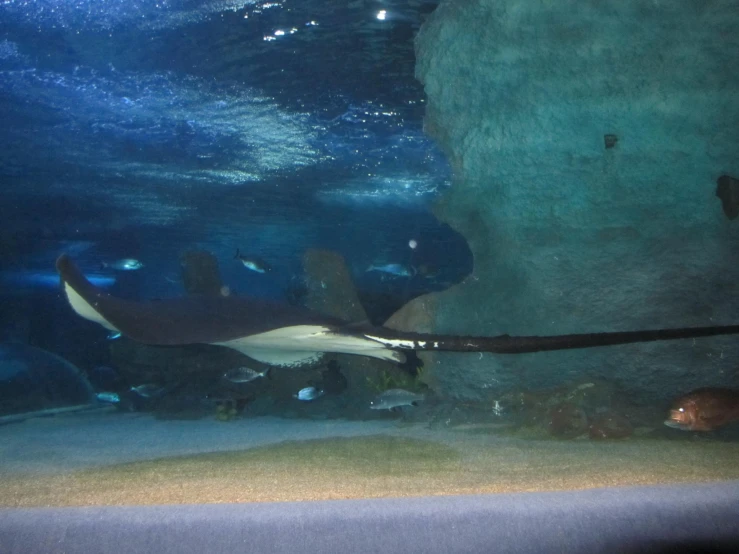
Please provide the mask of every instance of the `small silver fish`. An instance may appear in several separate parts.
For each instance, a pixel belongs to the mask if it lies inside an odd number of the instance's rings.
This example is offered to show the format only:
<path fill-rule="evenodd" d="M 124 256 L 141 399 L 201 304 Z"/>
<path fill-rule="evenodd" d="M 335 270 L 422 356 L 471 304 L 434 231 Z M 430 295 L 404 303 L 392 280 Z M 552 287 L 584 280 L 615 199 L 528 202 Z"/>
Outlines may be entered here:
<path fill-rule="evenodd" d="M 228 371 L 222 376 L 227 380 L 238 384 L 248 383 L 260 378 L 268 377 L 270 369 L 268 368 L 262 371 L 258 371 L 247 367 L 239 367 Z"/>
<path fill-rule="evenodd" d="M 425 398 L 423 394 L 418 394 L 402 389 L 389 389 L 378 395 L 370 404 L 370 409 L 377 410 L 386 409 L 390 410 L 394 408 L 405 406 L 416 406 Z"/>
<path fill-rule="evenodd" d="M 242 255 L 238 249 L 237 250 L 234 258 L 239 260 L 246 268 L 259 273 L 265 273 L 271 271 L 272 268 L 262 260 L 256 257 L 253 257 Z"/>
<path fill-rule="evenodd" d="M 164 392 L 164 388 L 153 384 L 143 384 L 134 387 L 133 385 L 130 389 L 130 391 L 135 393 L 144 398 L 152 398 L 160 395 Z"/>
<path fill-rule="evenodd" d="M 138 260 L 131 258 L 126 258 L 108 262 L 102 262 L 102 267 L 122 271 L 131 271 L 138 270 L 144 267 L 144 264 Z"/>
<path fill-rule="evenodd" d="M 96 394 L 97 400 L 101 402 L 114 404 L 120 402 L 120 398 L 117 393 L 107 392 L 100 392 Z"/>
<path fill-rule="evenodd" d="M 122 336 L 120 332 L 111 332 L 107 335 L 106 339 L 111 341 L 119 339 Z"/>
<path fill-rule="evenodd" d="M 315 387 L 311 386 L 312 387 L 306 387 L 302 389 L 297 393 L 292 396 L 297 399 L 303 401 L 311 401 L 323 396 L 324 392 L 323 390 L 320 390 Z"/>
<path fill-rule="evenodd" d="M 366 272 L 370 272 L 375 271 L 390 275 L 397 277 L 402 277 L 409 278 L 413 277 L 417 274 L 417 270 L 412 266 L 403 265 L 403 264 L 392 263 L 380 265 L 372 264 L 367 268 Z"/>

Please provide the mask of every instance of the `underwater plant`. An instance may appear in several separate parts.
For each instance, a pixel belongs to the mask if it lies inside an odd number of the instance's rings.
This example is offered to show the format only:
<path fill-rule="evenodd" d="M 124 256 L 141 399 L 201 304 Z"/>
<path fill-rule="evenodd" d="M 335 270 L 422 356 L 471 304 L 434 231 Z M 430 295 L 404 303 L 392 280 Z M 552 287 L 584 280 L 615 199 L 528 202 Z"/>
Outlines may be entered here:
<path fill-rule="evenodd" d="M 216 403 L 216 419 L 219 421 L 230 421 L 236 418 L 238 412 L 235 401 L 224 401 Z"/>
<path fill-rule="evenodd" d="M 417 380 L 420 375 L 420 368 L 418 368 L 418 375 L 414 377 L 404 372 L 393 371 L 392 369 L 384 369 L 378 372 L 377 377 L 367 377 L 366 380 L 373 392 L 380 393 L 390 389 L 403 389 L 411 391 L 416 391 L 425 388 L 424 384 Z"/>

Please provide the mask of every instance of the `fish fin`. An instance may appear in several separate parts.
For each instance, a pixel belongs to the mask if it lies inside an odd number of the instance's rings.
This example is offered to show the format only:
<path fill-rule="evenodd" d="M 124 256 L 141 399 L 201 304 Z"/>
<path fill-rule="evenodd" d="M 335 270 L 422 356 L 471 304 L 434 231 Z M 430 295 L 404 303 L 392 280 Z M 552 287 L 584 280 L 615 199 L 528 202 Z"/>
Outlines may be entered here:
<path fill-rule="evenodd" d="M 96 297 L 104 294 L 102 291 L 90 283 L 84 275 L 74 266 L 69 258 L 63 255 L 57 261 L 57 268 L 61 276 L 64 290 L 70 305 L 78 315 L 88 320 L 99 324 L 110 331 L 120 333 L 120 330 L 114 325 L 95 307 L 96 303 L 95 301 Z"/>
<path fill-rule="evenodd" d="M 234 258 L 235 259 L 239 259 L 240 257 L 240 250 L 241 249 L 237 248 Z"/>

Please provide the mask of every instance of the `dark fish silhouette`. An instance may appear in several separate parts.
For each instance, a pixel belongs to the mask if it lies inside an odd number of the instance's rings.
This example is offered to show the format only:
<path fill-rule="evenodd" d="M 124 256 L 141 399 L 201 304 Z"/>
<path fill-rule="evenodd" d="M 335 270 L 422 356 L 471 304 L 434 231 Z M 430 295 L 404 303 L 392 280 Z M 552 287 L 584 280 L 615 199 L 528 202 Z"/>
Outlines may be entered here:
<path fill-rule="evenodd" d="M 70 306 L 81 316 L 136 341 L 153 345 L 212 344 L 234 349 L 254 359 L 275 366 L 296 366 L 317 361 L 326 352 L 354 354 L 402 363 L 417 363 L 412 351 L 439 351 L 517 353 L 590 347 L 739 333 L 739 325 L 729 326 L 547 336 L 521 336 L 477 337 L 403 332 L 367 324 L 353 324 L 297 306 L 291 306 L 244 296 L 224 296 L 194 295 L 173 299 L 133 301 L 115 297 L 90 283 L 68 256 L 62 254 L 56 262 Z"/>

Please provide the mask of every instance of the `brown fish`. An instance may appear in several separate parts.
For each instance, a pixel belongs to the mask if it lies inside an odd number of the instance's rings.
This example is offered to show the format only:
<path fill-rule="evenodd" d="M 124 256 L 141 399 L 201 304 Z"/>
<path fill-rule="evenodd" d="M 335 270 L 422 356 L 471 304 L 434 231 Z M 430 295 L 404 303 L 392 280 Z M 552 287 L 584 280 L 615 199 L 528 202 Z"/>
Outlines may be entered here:
<path fill-rule="evenodd" d="M 683 430 L 694 431 L 710 431 L 730 423 L 739 421 L 739 390 L 714 387 L 697 389 L 675 400 L 670 411 L 669 417 L 664 423 L 668 426 Z"/>

